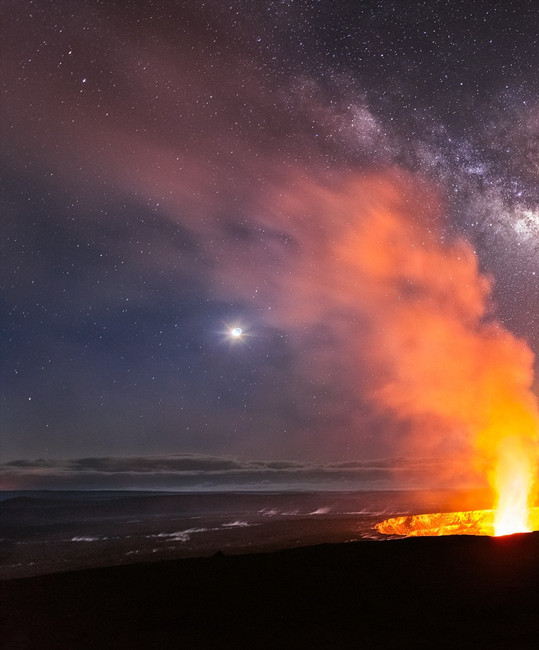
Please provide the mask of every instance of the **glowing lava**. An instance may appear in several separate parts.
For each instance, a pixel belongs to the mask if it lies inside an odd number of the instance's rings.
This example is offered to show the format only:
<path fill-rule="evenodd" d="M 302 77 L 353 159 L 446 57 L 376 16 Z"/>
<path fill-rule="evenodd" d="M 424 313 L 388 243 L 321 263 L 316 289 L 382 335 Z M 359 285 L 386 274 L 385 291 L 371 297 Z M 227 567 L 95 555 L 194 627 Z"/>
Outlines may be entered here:
<path fill-rule="evenodd" d="M 420 514 L 390 518 L 377 524 L 376 529 L 381 533 L 387 535 L 413 536 L 472 535 L 501 536 L 539 530 L 539 508 L 530 506 L 535 493 L 534 479 L 536 468 L 536 456 L 519 437 L 509 437 L 501 441 L 497 462 L 491 477 L 492 485 L 497 493 L 496 509 L 440 513 Z"/>
<path fill-rule="evenodd" d="M 532 507 L 536 493 L 537 453 L 535 444 L 529 437 L 519 436 L 507 436 L 499 441 L 496 461 L 489 476 L 492 488 L 496 495 L 495 509 L 487 510 L 420 514 L 396 517 L 378 523 L 375 527 L 380 533 L 387 535 L 413 536 L 474 535 L 499 536 L 539 531 L 539 507 Z"/>
<path fill-rule="evenodd" d="M 510 533 L 498 532 L 495 523 L 497 513 L 493 510 L 482 510 L 458 512 L 422 514 L 390 518 L 375 525 L 378 532 L 387 535 L 412 536 L 472 535 L 496 536 L 518 532 L 530 532 L 539 529 L 539 508 L 533 508 L 528 511 L 527 521 L 529 526 L 527 531 L 521 531 L 511 530 Z"/>
<path fill-rule="evenodd" d="M 529 532 L 533 529 L 531 503 L 534 496 L 534 481 L 537 464 L 536 456 L 522 438 L 512 437 L 501 441 L 498 453 L 498 460 L 493 481 L 495 490 L 498 495 L 494 523 L 495 535 L 505 535 L 520 532 Z"/>
<path fill-rule="evenodd" d="M 537 452 L 532 436 L 506 436 L 498 442 L 496 460 L 489 475 L 491 486 L 496 495 L 495 509 L 455 512 L 420 514 L 390 518 L 377 524 L 375 528 L 384 535 L 417 536 L 472 535 L 499 536 L 539 531 L 539 507 L 531 507 L 536 494 Z"/>

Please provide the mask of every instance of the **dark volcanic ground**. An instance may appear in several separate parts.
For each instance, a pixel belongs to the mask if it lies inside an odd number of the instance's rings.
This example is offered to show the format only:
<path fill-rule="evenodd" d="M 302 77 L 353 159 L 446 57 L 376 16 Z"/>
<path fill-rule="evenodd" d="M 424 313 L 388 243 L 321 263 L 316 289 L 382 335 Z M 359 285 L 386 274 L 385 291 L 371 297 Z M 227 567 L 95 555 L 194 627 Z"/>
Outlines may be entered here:
<path fill-rule="evenodd" d="M 1 650 L 18 650 L 34 648 L 150 649 L 287 648 L 369 648 L 536 649 L 539 638 L 539 533 L 501 538 L 459 537 L 427 538 L 317 546 L 263 554 L 192 559 L 89 570 L 0 582 Z"/>

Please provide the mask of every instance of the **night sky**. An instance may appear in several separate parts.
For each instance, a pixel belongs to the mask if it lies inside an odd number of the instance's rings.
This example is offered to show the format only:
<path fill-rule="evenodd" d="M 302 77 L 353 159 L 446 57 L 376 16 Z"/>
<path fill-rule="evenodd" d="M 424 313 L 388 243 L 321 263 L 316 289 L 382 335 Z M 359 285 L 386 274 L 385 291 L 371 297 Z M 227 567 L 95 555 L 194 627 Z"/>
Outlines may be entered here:
<path fill-rule="evenodd" d="M 322 464 L 402 457 L 440 458 L 464 453 L 468 440 L 461 421 L 418 404 L 418 386 L 405 397 L 416 369 L 424 386 L 438 383 L 449 365 L 467 366 L 467 347 L 453 346 L 455 326 L 482 340 L 494 329 L 518 348 L 527 382 L 539 347 L 539 42 L 539 4 L 534 0 L 495 1 L 349 2 L 329 0 L 191 1 L 5 0 L 1 2 L 2 62 L 1 412 L 0 461 L 140 457 L 216 458 Z M 452 322 L 423 337 L 440 313 Z M 461 392 L 474 392 L 469 371 L 457 383 Z M 395 332 L 413 311 L 406 336 Z M 498 368 L 496 352 L 486 363 Z"/>

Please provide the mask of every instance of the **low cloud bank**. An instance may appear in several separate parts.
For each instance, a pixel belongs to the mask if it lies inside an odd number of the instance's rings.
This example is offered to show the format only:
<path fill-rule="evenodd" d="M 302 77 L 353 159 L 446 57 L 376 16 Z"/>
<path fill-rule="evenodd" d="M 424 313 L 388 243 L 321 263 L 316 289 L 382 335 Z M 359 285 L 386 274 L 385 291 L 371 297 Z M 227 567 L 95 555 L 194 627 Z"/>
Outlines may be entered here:
<path fill-rule="evenodd" d="M 49 489 L 158 489 L 191 491 L 202 490 L 359 490 L 363 489 L 374 490 L 434 487 L 455 487 L 455 473 L 446 474 L 444 461 L 440 459 L 418 459 L 390 458 L 328 463 L 286 461 L 261 461 L 188 454 L 162 456 L 85 458 L 64 460 L 47 459 L 27 460 L 13 460 L 0 465 L 0 489 L 7 490 Z M 471 477 L 463 473 L 459 481 L 461 486 L 470 485 Z"/>

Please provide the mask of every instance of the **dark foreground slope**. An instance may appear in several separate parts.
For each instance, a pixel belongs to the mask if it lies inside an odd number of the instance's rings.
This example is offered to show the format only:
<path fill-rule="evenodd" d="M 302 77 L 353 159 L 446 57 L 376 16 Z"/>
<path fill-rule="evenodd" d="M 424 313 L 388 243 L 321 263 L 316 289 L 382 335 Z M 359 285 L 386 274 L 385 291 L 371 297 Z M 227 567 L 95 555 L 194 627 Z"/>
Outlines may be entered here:
<path fill-rule="evenodd" d="M 122 649 L 317 648 L 459 648 L 539 648 L 539 533 L 498 539 L 466 537 L 429 538 L 319 546 L 257 555 L 204 558 L 89 570 L 0 583 L 1 649 L 62 648 Z"/>

